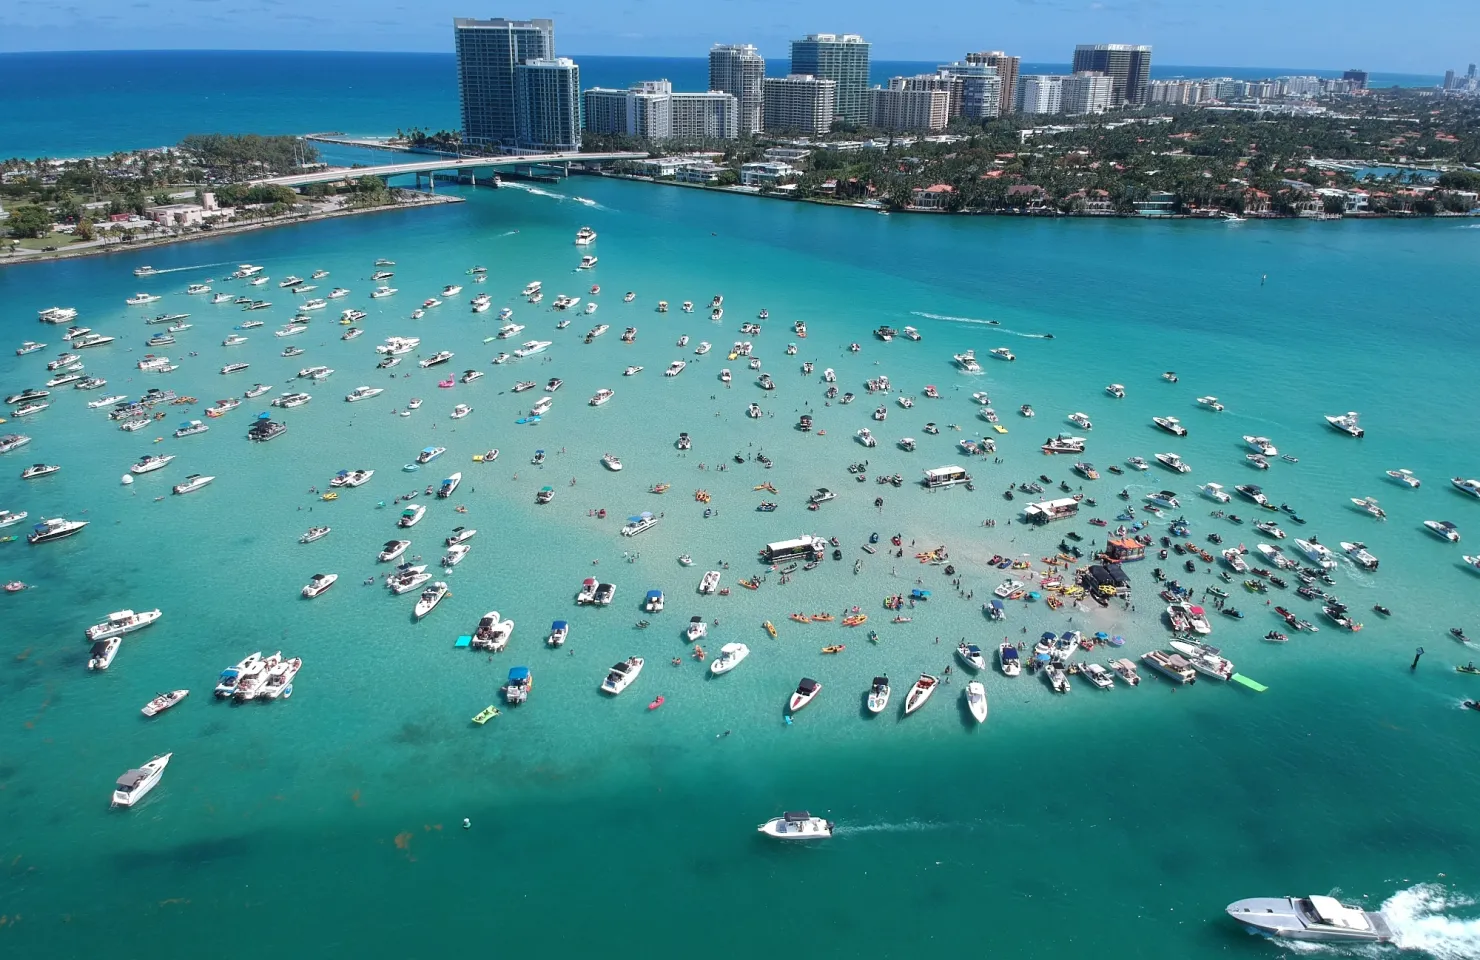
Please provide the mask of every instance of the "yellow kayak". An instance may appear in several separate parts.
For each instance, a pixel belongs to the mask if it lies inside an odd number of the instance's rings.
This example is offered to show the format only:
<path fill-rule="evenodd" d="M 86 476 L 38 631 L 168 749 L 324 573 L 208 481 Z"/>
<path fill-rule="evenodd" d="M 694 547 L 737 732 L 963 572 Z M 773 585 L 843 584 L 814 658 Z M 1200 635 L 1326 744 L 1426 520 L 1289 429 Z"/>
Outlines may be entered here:
<path fill-rule="evenodd" d="M 763 623 L 764 628 L 767 630 L 771 637 L 775 638 L 777 635 L 776 627 L 768 620 Z"/>

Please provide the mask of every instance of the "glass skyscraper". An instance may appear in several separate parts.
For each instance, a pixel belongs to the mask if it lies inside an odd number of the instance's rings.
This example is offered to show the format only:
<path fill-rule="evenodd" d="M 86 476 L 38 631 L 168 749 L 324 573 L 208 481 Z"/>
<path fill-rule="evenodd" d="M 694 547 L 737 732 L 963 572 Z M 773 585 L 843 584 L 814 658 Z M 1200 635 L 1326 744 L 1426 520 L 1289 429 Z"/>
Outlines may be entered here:
<path fill-rule="evenodd" d="M 1146 103 L 1146 89 L 1150 78 L 1152 47 L 1144 45 L 1112 44 L 1080 44 L 1075 49 L 1072 67 L 1072 73 L 1094 72 L 1106 75 L 1112 79 L 1112 100 L 1115 107 L 1127 104 L 1139 105 Z"/>
<path fill-rule="evenodd" d="M 463 142 L 483 146 L 516 146 L 517 140 L 515 94 L 515 67 L 522 62 L 554 57 L 554 29 L 552 20 L 540 19 L 522 21 L 455 18 L 454 24 Z"/>
<path fill-rule="evenodd" d="M 861 36 L 852 34 L 811 34 L 804 39 L 791 42 L 791 75 L 810 75 L 820 79 L 832 80 L 836 83 L 835 118 L 849 123 L 868 124 L 870 117 L 869 77 L 870 45 Z"/>
<path fill-rule="evenodd" d="M 579 151 L 581 143 L 581 98 L 578 66 L 568 58 L 529 59 L 514 68 L 515 144 L 517 150 L 538 153 Z"/>

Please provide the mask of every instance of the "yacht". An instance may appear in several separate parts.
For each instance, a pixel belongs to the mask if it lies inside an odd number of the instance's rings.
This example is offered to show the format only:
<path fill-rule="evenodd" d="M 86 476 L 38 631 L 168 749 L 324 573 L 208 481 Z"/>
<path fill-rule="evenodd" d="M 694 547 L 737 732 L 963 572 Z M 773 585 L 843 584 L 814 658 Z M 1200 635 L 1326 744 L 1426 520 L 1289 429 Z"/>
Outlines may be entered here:
<path fill-rule="evenodd" d="M 1360 498 L 1349 498 L 1353 505 L 1373 516 L 1379 519 L 1386 520 L 1386 513 L 1375 498 L 1370 497 Z"/>
<path fill-rule="evenodd" d="M 1316 563 L 1326 570 L 1334 569 L 1337 563 L 1333 554 L 1327 547 L 1314 540 L 1296 539 L 1293 544 L 1310 560 Z"/>
<path fill-rule="evenodd" d="M 1200 642 L 1191 642 L 1175 639 L 1169 642 L 1169 646 L 1178 651 L 1196 671 L 1212 678 L 1225 681 L 1230 680 L 1235 672 L 1234 664 L 1220 653 L 1220 649 Z"/>
<path fill-rule="evenodd" d="M 332 528 L 327 526 L 321 526 L 317 527 L 312 527 L 299 538 L 298 543 L 305 544 L 313 542 L 326 536 L 330 533 Z"/>
<path fill-rule="evenodd" d="M 921 708 L 931 697 L 939 685 L 939 681 L 937 677 L 927 674 L 921 674 L 920 678 L 912 685 L 905 702 L 904 713 L 907 716 Z"/>
<path fill-rule="evenodd" d="M 222 345 L 228 347 L 238 345 L 247 341 L 248 338 L 239 334 L 233 333 L 223 340 Z"/>
<path fill-rule="evenodd" d="M 300 309 L 304 311 L 312 311 L 326 308 L 328 304 L 327 299 L 321 298 L 314 298 L 305 302 Z"/>
<path fill-rule="evenodd" d="M 258 383 L 244 393 L 245 399 L 254 399 L 267 393 L 271 390 L 270 386 Z"/>
<path fill-rule="evenodd" d="M 365 399 L 371 398 L 384 392 L 384 388 L 364 385 L 357 387 L 344 397 L 347 402 L 356 402 Z"/>
<path fill-rule="evenodd" d="M 76 349 L 81 349 L 104 345 L 114 342 L 115 338 L 111 336 L 95 333 L 87 333 L 81 336 L 75 337 L 71 340 L 72 347 Z"/>
<path fill-rule="evenodd" d="M 219 372 L 224 375 L 240 372 L 249 368 L 249 364 L 245 362 L 235 362 L 224 365 Z"/>
<path fill-rule="evenodd" d="M 614 395 L 614 391 L 608 388 L 600 388 L 592 397 L 588 402 L 590 406 L 599 406 L 608 402 Z"/>
<path fill-rule="evenodd" d="M 126 299 L 126 305 L 133 306 L 146 305 L 160 300 L 161 296 L 140 292 Z"/>
<path fill-rule="evenodd" d="M 1379 561 L 1367 548 L 1363 542 L 1343 542 L 1339 545 L 1357 565 L 1363 569 L 1370 572 L 1378 569 Z"/>
<path fill-rule="evenodd" d="M 1253 524 L 1254 529 L 1268 536 L 1278 539 L 1284 539 L 1287 535 L 1274 521 L 1259 521 Z"/>
<path fill-rule="evenodd" d="M 385 543 L 382 550 L 377 557 L 378 562 L 391 562 L 402 556 L 412 543 L 408 540 L 390 540 Z"/>
<path fill-rule="evenodd" d="M 1335 430 L 1356 438 L 1364 437 L 1365 431 L 1360 425 L 1358 412 L 1349 412 L 1343 415 L 1325 415 L 1326 422 Z"/>
<path fill-rule="evenodd" d="M 1455 524 L 1449 521 L 1424 520 L 1422 524 L 1436 536 L 1448 542 L 1459 542 L 1461 538 L 1460 534 Z"/>
<path fill-rule="evenodd" d="M 1298 566 L 1296 562 L 1283 554 L 1279 547 L 1274 545 L 1261 543 L 1256 545 L 1256 549 L 1267 562 L 1280 569 L 1288 569 Z"/>
<path fill-rule="evenodd" d="M 34 545 L 53 541 L 65 538 L 77 533 L 90 522 L 69 520 L 61 518 L 44 519 L 33 527 L 33 532 L 27 535 L 27 541 Z"/>
<path fill-rule="evenodd" d="M 1106 393 L 1114 398 L 1121 399 L 1125 397 L 1125 389 L 1122 384 L 1115 383 L 1108 385 L 1105 389 Z"/>
<path fill-rule="evenodd" d="M 28 511 L 12 511 L 5 509 L 0 509 L 0 528 L 8 527 L 23 521 L 29 516 Z"/>
<path fill-rule="evenodd" d="M 1180 473 L 1187 473 L 1191 471 L 1191 467 L 1180 459 L 1175 453 L 1158 453 L 1153 456 L 1157 461 L 1173 471 Z"/>
<path fill-rule="evenodd" d="M 984 723 L 988 716 L 988 702 L 985 686 L 979 681 L 973 680 L 967 684 L 963 696 L 969 711 L 978 724 Z"/>
<path fill-rule="evenodd" d="M 1308 897 L 1254 898 L 1236 901 L 1225 908 L 1228 915 L 1246 927 L 1249 931 L 1283 939 L 1326 942 L 1387 943 L 1394 941 L 1395 935 L 1387 918 L 1381 911 L 1368 911 L 1359 906 L 1343 904 L 1333 897 L 1314 895 Z"/>
<path fill-rule="evenodd" d="M 403 510 L 397 521 L 397 526 L 403 528 L 409 528 L 417 524 L 424 517 L 426 510 L 426 506 L 419 504 L 413 504 Z"/>
<path fill-rule="evenodd" d="M 1264 508 L 1273 509 L 1273 505 L 1263 493 L 1261 487 L 1251 484 L 1240 484 L 1235 487 L 1236 492 L 1247 499 Z"/>
<path fill-rule="evenodd" d="M 291 323 L 273 332 L 276 337 L 286 337 L 298 335 L 306 331 L 309 326 L 302 324 Z"/>
<path fill-rule="evenodd" d="M 1261 455 L 1267 457 L 1278 456 L 1278 450 L 1274 444 L 1267 438 L 1258 436 L 1244 435 L 1243 440 L 1252 450 Z"/>
<path fill-rule="evenodd" d="M 809 704 L 815 699 L 822 689 L 822 684 L 810 678 L 803 677 L 796 690 L 789 699 L 788 708 L 789 713 L 796 713 Z"/>
<path fill-rule="evenodd" d="M 820 817 L 813 817 L 806 811 L 786 812 L 782 817 L 775 818 L 757 827 L 758 832 L 777 839 L 788 840 L 809 840 L 831 838 L 834 827 L 833 823 Z"/>
<path fill-rule="evenodd" d="M 601 692 L 617 695 L 621 694 L 639 675 L 644 665 L 644 659 L 634 656 L 613 665 L 600 686 Z"/>
<path fill-rule="evenodd" d="M 958 645 L 956 649 L 957 654 L 966 665 L 974 671 L 986 670 L 987 666 L 984 654 L 978 645 L 963 640 Z"/>
<path fill-rule="evenodd" d="M 443 350 L 429 357 L 423 359 L 419 361 L 419 365 L 423 368 L 428 368 L 448 362 L 454 355 L 453 351 Z"/>
<path fill-rule="evenodd" d="M 22 404 L 50 397 L 50 390 L 35 388 L 27 388 L 17 393 L 7 396 L 5 400 L 6 404 Z"/>
<path fill-rule="evenodd" d="M 1079 675 L 1087 680 L 1098 689 L 1103 690 L 1111 689 L 1114 685 L 1114 675 L 1104 667 L 1096 663 L 1087 663 L 1080 666 Z"/>
<path fill-rule="evenodd" d="M 499 329 L 496 335 L 498 339 L 511 339 L 526 328 L 522 325 L 511 322 L 505 322 Z"/>
<path fill-rule="evenodd" d="M 328 574 L 316 573 L 311 578 L 309 582 L 302 588 L 301 593 L 303 597 L 311 599 L 317 597 L 329 589 L 338 580 L 338 574 Z"/>
<path fill-rule="evenodd" d="M 497 611 L 489 611 L 479 621 L 472 638 L 472 647 L 479 649 L 485 649 L 495 653 L 502 652 L 508 645 L 515 625 L 513 620 L 503 620 Z M 549 644 L 555 646 L 563 644 L 567 630 L 560 633 L 559 641 Z M 555 635 L 552 629 L 552 637 Z"/>
<path fill-rule="evenodd" d="M 455 406 L 450 415 L 451 419 L 460 419 L 465 417 L 471 413 L 473 409 L 470 405 L 464 404 L 459 404 Z"/>
<path fill-rule="evenodd" d="M 578 231 L 575 238 L 575 244 L 583 246 L 591 244 L 597 238 L 597 234 L 595 230 L 588 226 L 583 226 Z"/>
<path fill-rule="evenodd" d="M 1173 417 L 1153 417 L 1152 419 L 1154 424 L 1165 431 L 1178 436 L 1186 436 L 1187 432 L 1186 428 L 1182 426 L 1177 418 Z"/>
<path fill-rule="evenodd" d="M 420 596 L 413 610 L 413 618 L 419 620 L 431 612 L 449 592 L 448 584 L 442 581 L 435 581 Z"/>
<path fill-rule="evenodd" d="M 72 322 L 78 315 L 78 310 L 74 308 L 51 307 L 38 311 L 38 318 L 40 322 L 58 325 Z"/>
<path fill-rule="evenodd" d="M 1243 556 L 1242 552 L 1236 547 L 1229 547 L 1220 552 L 1222 556 L 1232 570 L 1238 574 L 1243 574 L 1248 572 L 1250 568 Z"/>
<path fill-rule="evenodd" d="M 146 454 L 129 468 L 132 473 L 138 475 L 161 469 L 174 459 L 176 455 L 150 455 Z"/>
<path fill-rule="evenodd" d="M 1454 488 L 1473 497 L 1480 498 L 1480 480 L 1474 479 L 1464 479 L 1459 477 L 1455 477 L 1450 480 Z"/>
<path fill-rule="evenodd" d="M 988 350 L 989 354 L 999 359 L 1007 361 L 1013 361 L 1016 359 L 1014 354 L 1006 347 L 998 347 Z"/>
<path fill-rule="evenodd" d="M 43 477 L 60 471 L 60 465 L 34 464 L 23 469 L 21 475 L 21 479 L 31 479 Z"/>
<path fill-rule="evenodd" d="M 59 354 L 57 358 L 47 363 L 46 368 L 48 372 L 54 372 L 61 369 L 68 368 L 81 359 L 78 354 L 67 352 Z"/>
<path fill-rule="evenodd" d="M 20 418 L 44 411 L 49 408 L 50 404 L 48 401 L 38 401 L 18 407 L 10 414 L 14 418 Z"/>
<path fill-rule="evenodd" d="M 668 367 L 664 375 L 668 377 L 674 377 L 680 374 L 686 366 L 686 362 L 682 360 L 675 360 Z"/>
<path fill-rule="evenodd" d="M 336 299 L 342 299 L 348 296 L 351 291 L 346 288 L 336 287 L 327 295 L 327 299 L 333 300 Z"/>
<path fill-rule="evenodd" d="M 95 642 L 125 635 L 147 627 L 159 619 L 163 613 L 158 609 L 150 611 L 136 612 L 132 610 L 124 610 L 110 613 L 105 620 L 86 629 L 85 636 L 88 641 Z"/>
<path fill-rule="evenodd" d="M 1225 410 L 1225 406 L 1219 401 L 1217 397 L 1209 395 L 1197 398 L 1196 401 L 1198 405 L 1216 412 L 1221 412 Z"/>
<path fill-rule="evenodd" d="M 532 340 L 526 342 L 513 352 L 513 357 L 522 359 L 545 351 L 553 342 L 547 341 Z"/>
<path fill-rule="evenodd" d="M 1165 508 L 1173 509 L 1177 509 L 1181 507 L 1180 502 L 1174 492 L 1165 490 L 1146 495 L 1145 499 L 1149 502 Z"/>
<path fill-rule="evenodd" d="M 1198 489 L 1205 497 L 1219 503 L 1228 503 L 1232 499 L 1221 484 L 1210 482 L 1199 486 Z"/>
<path fill-rule="evenodd" d="M 460 484 L 462 479 L 462 472 L 455 472 L 443 480 L 436 491 L 437 498 L 442 499 L 448 499 L 453 495 Z"/>
<path fill-rule="evenodd" d="M 731 671 L 751 653 L 748 647 L 745 643 L 726 643 L 720 649 L 719 655 L 710 663 L 710 673 L 717 676 Z"/>
<path fill-rule="evenodd" d="M 185 482 L 172 486 L 172 492 L 177 495 L 187 494 L 200 489 L 214 481 L 215 477 L 196 474 L 187 475 Z"/>
<path fill-rule="evenodd" d="M 971 373 L 981 373 L 981 368 L 975 357 L 974 350 L 968 349 L 961 353 L 953 356 L 954 361 L 964 372 Z"/>
<path fill-rule="evenodd" d="M 1195 682 L 1196 674 L 1191 664 L 1179 654 L 1169 654 L 1162 651 L 1151 651 L 1142 655 L 1142 661 L 1154 670 L 1178 684 L 1190 684 Z"/>
<path fill-rule="evenodd" d="M 1421 484 L 1420 480 L 1415 476 L 1411 470 L 1405 469 L 1399 469 L 1386 471 L 1386 475 L 1390 478 L 1410 488 L 1418 488 Z"/>
<path fill-rule="evenodd" d="M 291 409 L 305 404 L 311 400 L 311 395 L 303 392 L 289 392 L 271 400 L 271 405 L 287 409 Z"/>
<path fill-rule="evenodd" d="M 189 694 L 189 689 L 177 689 L 157 696 L 148 703 L 140 710 L 145 717 L 152 717 L 169 709 L 185 699 Z"/>
<path fill-rule="evenodd" d="M 588 331 L 583 341 L 589 344 L 599 337 L 605 334 L 611 327 L 606 324 L 599 324 Z"/>
<path fill-rule="evenodd" d="M 166 767 L 170 761 L 172 752 L 155 757 L 139 768 L 130 769 L 117 779 L 110 804 L 114 807 L 131 807 L 143 799 L 159 782 Z"/>
<path fill-rule="evenodd" d="M 40 351 L 45 348 L 47 344 L 26 340 L 16 351 L 16 356 L 21 356 Z"/>
<path fill-rule="evenodd" d="M 372 478 L 375 472 L 373 469 L 362 469 L 353 470 L 340 470 L 329 482 L 330 486 L 336 488 L 355 488 L 362 485 Z"/>

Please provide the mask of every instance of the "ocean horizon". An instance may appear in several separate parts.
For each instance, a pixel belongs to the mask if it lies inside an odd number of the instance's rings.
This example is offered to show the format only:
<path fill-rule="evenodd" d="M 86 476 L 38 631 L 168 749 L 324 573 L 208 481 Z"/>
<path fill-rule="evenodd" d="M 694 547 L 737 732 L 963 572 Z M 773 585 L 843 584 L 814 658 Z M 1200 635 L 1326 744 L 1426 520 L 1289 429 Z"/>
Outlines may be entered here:
<path fill-rule="evenodd" d="M 171 145 L 192 132 L 299 134 L 330 131 L 361 136 L 387 135 L 404 128 L 454 129 L 460 126 L 454 56 L 450 53 L 386 53 L 343 51 L 167 51 L 91 51 L 0 54 L 0 90 L 5 91 L 6 109 L 0 112 L 0 157 L 76 157 Z M 640 80 L 669 79 L 678 90 L 702 90 L 708 86 L 707 59 L 571 55 L 580 65 L 582 87 L 624 87 Z M 1340 76 L 1340 69 L 1153 65 L 1153 78 L 1226 76 L 1247 80 L 1279 75 Z M 884 85 L 891 76 L 931 71 L 939 61 L 873 61 L 870 82 Z M 1437 76 L 1373 72 L 1372 85 L 1432 86 L 1440 82 Z M 1066 63 L 1023 63 L 1022 73 L 1068 71 Z M 767 60 L 768 75 L 785 75 L 788 65 L 784 57 Z"/>

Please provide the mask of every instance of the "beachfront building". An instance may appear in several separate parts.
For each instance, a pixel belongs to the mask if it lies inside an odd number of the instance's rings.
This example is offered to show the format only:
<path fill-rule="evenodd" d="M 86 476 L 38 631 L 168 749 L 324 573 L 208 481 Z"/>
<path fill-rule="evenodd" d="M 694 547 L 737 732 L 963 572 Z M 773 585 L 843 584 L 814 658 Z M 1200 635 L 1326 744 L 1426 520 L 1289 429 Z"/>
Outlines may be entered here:
<path fill-rule="evenodd" d="M 581 143 L 581 104 L 578 66 L 568 58 L 534 59 L 515 66 L 515 152 L 530 153 L 579 152 Z"/>
<path fill-rule="evenodd" d="M 797 176 L 800 172 L 788 163 L 777 161 L 763 161 L 742 164 L 740 171 L 740 180 L 742 185 L 755 187 L 774 186 Z"/>
<path fill-rule="evenodd" d="M 1017 94 L 1016 112 L 1034 115 L 1051 115 L 1061 112 L 1063 76 L 1051 75 L 1028 75 L 1019 78 Z"/>
<path fill-rule="evenodd" d="M 668 80 L 639 82 L 626 89 L 591 88 L 583 92 L 584 129 L 589 132 L 622 134 L 653 140 L 674 138 L 697 139 L 735 139 L 738 135 L 739 113 L 737 99 L 731 94 L 713 91 L 704 93 L 674 93 Z"/>
<path fill-rule="evenodd" d="M 834 121 L 837 84 L 834 80 L 807 75 L 793 74 L 783 78 L 766 78 L 764 82 L 763 119 L 763 130 L 769 133 L 797 132 L 811 134 L 826 134 Z"/>
<path fill-rule="evenodd" d="M 834 112 L 836 119 L 855 124 L 868 124 L 870 117 L 869 82 L 870 44 L 859 35 L 818 33 L 791 43 L 790 74 L 806 75 L 835 82 Z"/>
<path fill-rule="evenodd" d="M 553 21 L 546 19 L 519 21 L 502 19 L 482 20 L 467 18 L 454 18 L 454 29 L 463 143 L 488 147 L 513 147 L 516 143 L 515 67 L 524 61 L 554 57 Z"/>
<path fill-rule="evenodd" d="M 709 90 L 732 94 L 738 103 L 737 136 L 751 136 L 762 131 L 765 61 L 755 46 L 747 44 L 716 44 L 709 53 Z"/>
<path fill-rule="evenodd" d="M 1002 108 L 1002 93 L 1005 81 L 995 66 L 965 62 L 953 62 L 937 66 L 937 75 L 948 77 L 951 82 L 951 117 L 978 120 L 997 118 L 1007 111 Z M 1015 71 L 1012 79 L 1015 85 L 1016 77 Z"/>
<path fill-rule="evenodd" d="M 985 51 L 966 54 L 965 63 L 969 65 L 980 65 L 994 68 L 1000 80 L 999 103 L 999 115 L 1009 114 L 1016 109 L 1016 97 L 1021 58 L 1009 55 L 1002 51 Z"/>
<path fill-rule="evenodd" d="M 888 88 L 875 88 L 871 92 L 870 126 L 886 131 L 936 131 L 945 129 L 950 119 L 950 79 L 926 76 L 914 78 L 893 77 Z"/>
<path fill-rule="evenodd" d="M 1111 44 L 1082 44 L 1075 47 L 1072 66 L 1072 73 L 1093 72 L 1102 73 L 1112 79 L 1112 105 L 1116 107 L 1128 104 L 1139 105 L 1146 103 L 1146 88 L 1150 78 L 1152 49 L 1149 45 Z"/>
<path fill-rule="evenodd" d="M 1080 115 L 1104 113 L 1113 107 L 1113 82 L 1111 78 L 1100 73 L 1083 72 L 1064 77 L 1060 85 L 1061 93 L 1061 105 L 1060 112 L 1066 115 Z"/>

